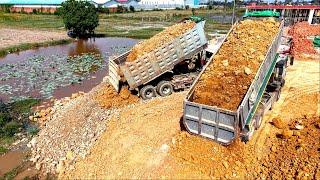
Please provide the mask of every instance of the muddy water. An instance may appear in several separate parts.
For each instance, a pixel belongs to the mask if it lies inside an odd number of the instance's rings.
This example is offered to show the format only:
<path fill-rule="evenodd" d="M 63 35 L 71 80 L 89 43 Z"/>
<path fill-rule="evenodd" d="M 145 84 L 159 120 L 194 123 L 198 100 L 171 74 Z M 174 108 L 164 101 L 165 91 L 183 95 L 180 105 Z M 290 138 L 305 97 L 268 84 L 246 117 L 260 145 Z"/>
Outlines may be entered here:
<path fill-rule="evenodd" d="M 24 151 L 11 151 L 1 156 L 0 154 L 0 177 L 4 175 L 6 173 L 22 164 L 23 161 L 25 156 Z"/>
<path fill-rule="evenodd" d="M 20 61 L 26 61 L 29 57 L 42 56 L 47 57 L 55 55 L 64 56 L 74 56 L 83 54 L 88 53 L 100 54 L 103 58 L 103 62 L 104 66 L 92 73 L 88 76 L 83 79 L 78 85 L 78 83 L 58 88 L 54 90 L 53 97 L 56 98 L 60 98 L 68 96 L 75 92 L 82 91 L 87 92 L 102 81 L 103 77 L 107 75 L 107 69 L 104 67 L 107 63 L 109 56 L 112 55 L 119 54 L 129 49 L 135 44 L 137 43 L 137 40 L 128 38 L 96 38 L 94 39 L 82 40 L 78 40 L 72 43 L 66 45 L 62 45 L 46 47 L 24 51 L 17 53 L 10 54 L 0 59 L 0 67 L 10 64 L 17 64 L 22 62 Z M 10 99 L 10 96 L 14 96 L 16 94 L 8 95 L 1 94 L 0 90 L 0 99 L 5 101 Z M 31 92 L 33 93 L 25 94 L 32 97 L 39 98 L 39 93 L 35 92 Z M 22 84 L 24 83 L 11 82 L 11 87 L 13 83 L 14 84 Z M 19 91 L 17 94 L 21 94 Z"/>

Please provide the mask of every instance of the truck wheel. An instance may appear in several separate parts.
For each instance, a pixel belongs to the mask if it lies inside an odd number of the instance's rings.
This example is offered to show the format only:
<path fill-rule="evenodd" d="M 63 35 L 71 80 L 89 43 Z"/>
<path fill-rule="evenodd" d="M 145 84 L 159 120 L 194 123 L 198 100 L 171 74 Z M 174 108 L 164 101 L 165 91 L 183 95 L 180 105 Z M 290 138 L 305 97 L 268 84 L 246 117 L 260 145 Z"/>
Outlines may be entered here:
<path fill-rule="evenodd" d="M 256 128 L 256 130 L 260 128 L 263 120 L 263 116 L 261 115 L 259 115 L 256 119 L 255 130 Z"/>
<path fill-rule="evenodd" d="M 140 95 L 144 100 L 151 99 L 156 96 L 156 92 L 153 86 L 151 85 L 146 85 L 148 86 L 144 86 L 140 91 Z"/>
<path fill-rule="evenodd" d="M 158 83 L 157 87 L 157 91 L 159 95 L 164 97 L 167 96 L 171 95 L 173 91 L 173 87 L 171 83 L 168 81 L 162 81 Z"/>
<path fill-rule="evenodd" d="M 291 56 L 290 59 L 290 65 L 292 66 L 294 62 L 294 57 Z"/>
<path fill-rule="evenodd" d="M 282 88 L 285 84 L 285 79 L 282 79 L 281 82 L 281 86 Z"/>

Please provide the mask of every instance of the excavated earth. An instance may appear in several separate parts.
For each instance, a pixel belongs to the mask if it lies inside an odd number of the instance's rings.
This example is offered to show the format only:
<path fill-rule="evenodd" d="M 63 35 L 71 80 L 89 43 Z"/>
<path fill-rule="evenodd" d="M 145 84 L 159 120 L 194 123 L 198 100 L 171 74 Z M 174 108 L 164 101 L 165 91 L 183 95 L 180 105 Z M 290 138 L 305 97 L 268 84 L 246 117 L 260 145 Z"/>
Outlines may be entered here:
<path fill-rule="evenodd" d="M 238 24 L 228 37 L 226 42 L 222 46 L 199 80 L 196 86 L 192 101 L 194 102 L 201 103 L 206 105 L 215 106 L 233 111 L 235 111 L 241 102 L 257 72 L 260 65 L 264 59 L 266 53 L 278 31 L 279 23 L 271 19 L 266 19 L 259 21 L 245 20 Z"/>
<path fill-rule="evenodd" d="M 86 157 L 88 149 L 96 140 L 106 128 L 106 122 L 110 119 L 112 115 L 117 113 L 117 107 L 123 106 L 127 106 L 138 101 L 138 98 L 130 93 L 130 91 L 126 89 L 122 89 L 120 93 L 115 92 L 111 86 L 106 83 L 102 83 L 87 94 L 64 98 L 55 102 L 53 108 L 50 109 L 50 113 L 45 116 L 46 120 L 42 120 L 42 128 L 37 137 L 33 138 L 29 145 L 32 149 L 31 161 L 35 163 L 35 168 L 45 173 L 56 173 L 68 167 L 72 168 L 72 164 L 80 157 Z"/>
<path fill-rule="evenodd" d="M 110 121 L 106 122 L 107 129 L 91 147 L 87 156 L 78 159 L 72 168 L 67 168 L 59 173 L 59 179 L 77 179 L 81 178 L 96 179 L 114 178 L 129 179 L 144 178 L 157 179 L 162 178 L 185 179 L 218 179 L 223 178 L 236 179 L 283 179 L 287 178 L 302 179 L 320 179 L 320 155 L 319 151 L 320 145 L 320 97 L 319 93 L 320 80 L 319 61 L 295 61 L 294 66 L 288 68 L 286 84 L 282 91 L 282 95 L 271 111 L 264 116 L 264 122 L 259 130 L 247 144 L 238 140 L 230 146 L 226 147 L 211 141 L 185 132 L 180 123 L 183 109 L 182 105 L 186 92 L 177 93 L 165 98 L 158 98 L 148 101 L 140 101 L 129 106 L 120 108 Z M 279 125 L 274 125 L 276 120 Z"/>
<path fill-rule="evenodd" d="M 196 24 L 195 22 L 191 21 L 184 21 L 186 22 L 179 23 L 174 25 L 167 28 L 163 31 L 157 34 L 151 38 L 147 40 L 141 42 L 134 46 L 131 51 L 127 58 L 127 62 L 131 62 L 137 59 L 159 47 L 168 43 L 187 32 L 189 30 L 193 28 Z"/>

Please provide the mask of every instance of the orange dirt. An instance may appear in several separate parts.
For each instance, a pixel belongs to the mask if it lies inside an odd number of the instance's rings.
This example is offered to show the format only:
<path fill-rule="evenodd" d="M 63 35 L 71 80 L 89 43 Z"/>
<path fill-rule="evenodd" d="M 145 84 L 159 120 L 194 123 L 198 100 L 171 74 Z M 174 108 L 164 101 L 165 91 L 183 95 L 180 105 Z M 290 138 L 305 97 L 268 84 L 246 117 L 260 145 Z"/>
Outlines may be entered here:
<path fill-rule="evenodd" d="M 237 109 L 248 89 L 259 67 L 262 62 L 273 39 L 278 31 L 279 23 L 274 21 L 273 19 L 265 19 L 261 21 L 246 20 L 237 25 L 217 54 L 200 79 L 196 87 L 193 99 L 194 102 L 200 103 L 212 106 L 216 106 L 233 111 Z"/>
<path fill-rule="evenodd" d="M 293 135 L 290 135 L 285 138 L 280 138 L 270 139 L 267 144 L 271 149 L 272 153 L 269 154 L 266 158 L 262 160 L 262 165 L 263 165 L 261 170 L 264 175 L 269 175 L 271 179 L 320 179 L 320 129 L 318 126 L 320 123 L 320 116 L 307 116 L 304 118 L 291 120 L 290 126 L 289 126 Z M 298 121 L 305 127 L 301 130 L 293 130 Z"/>
<path fill-rule="evenodd" d="M 127 62 L 131 62 L 157 48 L 170 42 L 176 38 L 187 32 L 189 30 L 193 28 L 196 24 L 195 22 L 191 21 L 184 21 L 186 22 L 176 24 L 167 28 L 163 31 L 157 34 L 151 38 L 142 42 L 138 44 L 133 47 L 131 52 L 128 56 L 127 58 Z"/>
<path fill-rule="evenodd" d="M 114 108 L 126 106 L 130 104 L 132 104 L 138 101 L 140 99 L 136 96 L 131 94 L 127 87 L 122 87 L 119 94 L 117 93 L 111 85 L 107 84 L 105 84 L 98 92 L 95 97 L 99 104 L 101 106 L 107 109 L 112 108 L 110 107 Z"/>

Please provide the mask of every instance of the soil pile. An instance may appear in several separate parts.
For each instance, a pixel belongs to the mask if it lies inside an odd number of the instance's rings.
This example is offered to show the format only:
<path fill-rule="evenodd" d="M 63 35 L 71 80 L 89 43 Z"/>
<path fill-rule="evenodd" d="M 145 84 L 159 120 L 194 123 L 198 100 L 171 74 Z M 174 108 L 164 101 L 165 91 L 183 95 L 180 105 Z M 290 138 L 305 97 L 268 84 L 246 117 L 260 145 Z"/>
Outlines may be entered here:
<path fill-rule="evenodd" d="M 96 140 L 106 127 L 105 122 L 109 119 L 110 115 L 113 111 L 104 109 L 99 106 L 97 101 L 95 101 L 94 96 L 101 87 L 100 84 L 89 93 L 79 96 L 68 98 L 70 97 L 55 101 L 54 105 L 48 118 L 47 115 L 42 128 L 36 137 L 32 139 L 32 140 L 28 146 L 31 147 L 32 152 L 30 160 L 35 163 L 36 169 L 46 173 L 54 173 L 59 172 L 68 167 L 72 167 L 72 165 L 77 158 L 78 157 L 85 157 L 88 149 Z"/>
<path fill-rule="evenodd" d="M 200 79 L 196 87 L 193 99 L 194 102 L 200 103 L 212 106 L 216 106 L 234 111 L 238 107 L 247 91 L 260 65 L 264 59 L 268 49 L 278 30 L 280 24 L 272 19 L 265 19 L 261 21 L 246 20 L 237 25 L 217 54 Z"/>
<path fill-rule="evenodd" d="M 319 163 L 320 155 L 319 151 L 320 145 L 320 116 L 305 116 L 304 118 L 291 120 L 291 122 L 288 128 L 285 132 L 292 132 L 290 133 L 285 133 L 290 136 L 284 136 L 282 132 L 282 134 L 277 134 L 278 138 L 272 140 L 268 142 L 272 152 L 269 154 L 267 158 L 262 161 L 262 173 L 266 176 L 270 176 L 271 179 L 320 179 L 320 170 Z"/>
<path fill-rule="evenodd" d="M 118 114 L 113 117 L 108 123 L 108 128 L 99 139 L 97 143 L 91 148 L 89 156 L 77 162 L 74 169 L 69 169 L 66 173 L 60 174 L 61 179 L 138 179 L 144 179 L 148 178 L 155 179 L 160 179 L 153 176 L 157 167 L 163 164 L 163 158 L 168 154 L 169 147 L 166 143 L 170 142 L 171 138 L 179 131 L 179 120 L 182 112 L 183 98 L 186 93 L 177 93 L 164 98 L 157 98 L 147 101 L 141 101 L 133 105 L 121 108 Z"/>
<path fill-rule="evenodd" d="M 289 36 L 290 34 L 293 38 L 293 45 L 292 52 L 291 52 L 296 58 L 300 56 L 301 56 L 302 53 L 307 54 L 315 54 L 316 52 L 313 46 L 313 43 L 311 38 L 309 38 L 307 37 L 313 36 L 320 35 L 320 25 L 311 25 L 307 22 L 299 22 L 294 25 L 293 25 L 289 31 Z"/>
<path fill-rule="evenodd" d="M 108 84 L 104 84 L 102 88 L 100 89 L 95 97 L 99 104 L 101 106 L 108 109 L 112 107 L 113 108 L 121 107 L 124 106 L 135 103 L 139 100 L 139 98 L 131 93 L 128 89 L 127 87 L 122 87 L 119 94 L 116 92 L 112 86 Z"/>
<path fill-rule="evenodd" d="M 131 52 L 128 56 L 127 58 L 127 62 L 131 62 L 157 48 L 170 42 L 176 38 L 182 35 L 192 28 L 196 25 L 196 23 L 192 21 L 184 21 L 186 22 L 179 23 L 174 25 L 167 28 L 163 31 L 157 34 L 151 38 L 142 42 L 138 44 L 133 47 Z"/>

